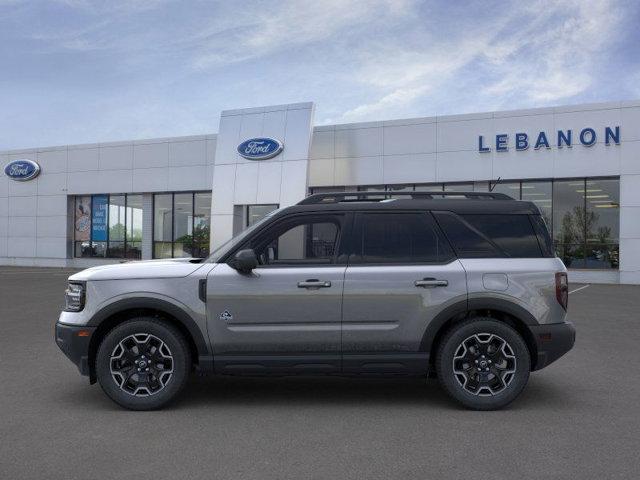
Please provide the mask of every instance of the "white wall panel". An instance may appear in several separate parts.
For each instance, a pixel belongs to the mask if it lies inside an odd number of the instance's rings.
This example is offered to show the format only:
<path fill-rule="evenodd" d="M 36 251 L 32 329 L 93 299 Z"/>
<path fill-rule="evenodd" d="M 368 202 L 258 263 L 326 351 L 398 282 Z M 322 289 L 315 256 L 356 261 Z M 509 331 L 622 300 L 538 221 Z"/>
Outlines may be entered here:
<path fill-rule="evenodd" d="M 383 161 L 383 183 L 388 184 L 415 183 L 418 178 L 420 183 L 436 182 L 436 168 L 437 162 L 435 153 L 427 154 L 391 155 L 384 156 Z"/>
<path fill-rule="evenodd" d="M 362 128 L 338 130 L 335 133 L 335 154 L 337 158 L 344 157 L 369 157 L 382 155 L 383 151 L 383 130 L 380 126 L 375 128 Z"/>
<path fill-rule="evenodd" d="M 169 142 L 160 142 L 162 143 L 138 144 L 134 145 L 133 150 L 133 168 L 136 169 L 160 167 L 167 167 L 169 164 Z"/>
<path fill-rule="evenodd" d="M 69 148 L 68 153 L 68 171 L 71 172 L 82 171 L 97 170 L 99 169 L 100 155 L 100 149 L 96 147 L 94 148 Z"/>
<path fill-rule="evenodd" d="M 160 192 L 169 190 L 169 168 L 139 168 L 132 170 L 132 192 Z"/>
<path fill-rule="evenodd" d="M 311 141 L 312 125 L 312 121 L 314 110 L 313 104 L 309 104 L 309 108 L 301 109 L 287 110 L 286 115 L 285 138 L 284 136 L 285 148 L 282 154 L 281 161 L 300 160 L 308 160 Z"/>
<path fill-rule="evenodd" d="M 67 215 L 55 215 L 57 216 L 37 217 L 37 237 L 59 237 L 66 238 L 67 234 Z"/>
<path fill-rule="evenodd" d="M 235 178 L 234 201 L 234 205 L 255 204 L 257 201 L 257 193 L 258 183 L 259 165 L 256 161 L 251 163 L 244 163 L 238 164 Z"/>
<path fill-rule="evenodd" d="M 38 195 L 36 213 L 38 216 L 61 215 L 65 215 L 67 212 L 67 195 Z"/>
<path fill-rule="evenodd" d="M 555 113 L 555 129 L 564 131 L 570 129 L 573 131 L 573 143 L 576 147 L 581 146 L 580 141 L 580 132 L 585 128 L 592 128 L 595 130 L 598 143 L 604 143 L 605 139 L 605 127 L 609 127 L 613 128 L 620 125 L 621 119 L 621 113 L 619 108 L 612 108 L 608 109 L 586 110 L 564 113 Z"/>
<path fill-rule="evenodd" d="M 116 193 L 132 192 L 132 170 L 107 170 L 103 171 L 77 172 L 70 172 L 68 176 L 68 194 L 72 195 L 81 194 Z"/>
<path fill-rule="evenodd" d="M 215 162 L 215 156 L 217 141 L 217 137 L 213 137 L 215 138 L 208 138 L 206 141 L 206 161 L 208 165 L 213 165 Z"/>
<path fill-rule="evenodd" d="M 187 190 L 208 190 L 211 188 L 211 184 L 207 184 L 207 165 L 193 165 L 188 167 L 170 167 L 168 175 L 168 189 L 172 191 Z"/>
<path fill-rule="evenodd" d="M 126 145 L 105 146 L 101 146 L 100 151 L 99 166 L 100 170 L 120 170 L 133 168 L 133 144 L 124 144 Z"/>
<path fill-rule="evenodd" d="M 286 124 L 287 110 L 278 110 L 264 113 L 260 135 L 257 136 L 279 139 L 279 141 L 283 142 L 286 134 Z M 243 137 L 243 139 L 252 138 L 250 137 Z"/>
<path fill-rule="evenodd" d="M 437 180 L 444 182 L 486 180 L 492 178 L 492 154 L 481 154 L 472 152 L 460 151 L 453 151 L 451 152 L 439 152 L 437 155 Z"/>
<path fill-rule="evenodd" d="M 623 142 L 636 141 L 640 141 L 640 107 L 636 106 L 634 107 L 622 108 L 620 112 L 621 135 L 621 139 Z"/>
<path fill-rule="evenodd" d="M 531 146 L 526 150 L 519 151 L 499 152 L 492 151 L 492 152 L 479 154 L 492 159 L 493 163 L 492 178 L 513 179 L 540 178 L 552 178 L 554 169 L 555 150 L 543 148 L 536 150 Z"/>
<path fill-rule="evenodd" d="M 333 130 L 327 131 L 320 131 L 314 130 L 312 137 L 310 155 L 310 160 L 319 159 L 333 159 L 334 157 L 335 132 Z"/>
<path fill-rule="evenodd" d="M 6 215 L 11 216 L 35 216 L 37 209 L 37 199 L 36 195 L 31 197 L 8 197 L 8 207 Z M 0 215 L 3 215 L 2 211 L 0 211 Z"/>
<path fill-rule="evenodd" d="M 30 181 L 20 181 L 8 180 L 8 196 L 33 196 L 37 195 L 37 181 L 32 180 Z"/>
<path fill-rule="evenodd" d="M 288 168 L 287 164 L 283 167 L 283 162 L 260 162 L 258 165 L 258 179 L 256 201 L 257 204 L 278 204 L 280 200 L 280 196 L 282 177 L 282 168 Z"/>
<path fill-rule="evenodd" d="M 235 182 L 237 164 L 230 164 L 228 165 L 216 165 L 213 179 L 212 198 L 212 214 L 222 215 L 227 214 L 233 214 Z"/>
<path fill-rule="evenodd" d="M 240 161 L 240 157 L 236 149 L 240 142 L 240 130 L 242 122 L 242 115 L 222 115 L 220 122 L 218 137 L 216 147 L 215 164 L 235 164 Z"/>
<path fill-rule="evenodd" d="M 495 130 L 493 126 L 493 119 L 474 120 L 454 121 L 439 123 L 437 125 L 437 144 L 438 152 L 472 151 L 477 152 L 478 148 L 478 136 L 483 135 L 486 142 L 495 142 Z"/>
<path fill-rule="evenodd" d="M 602 144 L 597 144 L 590 147 L 579 145 L 569 148 L 565 148 L 554 150 L 554 162 L 553 177 L 597 176 L 618 175 L 620 172 L 620 165 L 621 159 L 619 146 L 615 145 L 606 146 Z"/>
<path fill-rule="evenodd" d="M 384 155 L 405 154 L 428 153 L 436 152 L 437 132 L 437 128 L 435 123 L 397 126 L 385 126 L 383 129 L 384 141 Z"/>
<path fill-rule="evenodd" d="M 36 238 L 36 216 L 30 217 L 8 216 L 8 237 L 23 237 Z"/>
<path fill-rule="evenodd" d="M 36 180 L 38 195 L 50 195 L 65 194 L 67 191 L 67 172 L 61 173 L 44 173 L 38 176 Z"/>
<path fill-rule="evenodd" d="M 42 151 L 38 152 L 35 159 L 40 165 L 43 173 L 52 173 L 67 172 L 67 147 L 62 147 L 59 149 Z"/>
<path fill-rule="evenodd" d="M 53 258 L 66 258 L 67 253 L 66 250 L 66 243 L 57 237 L 38 237 L 36 243 L 36 257 Z"/>
<path fill-rule="evenodd" d="M 383 156 L 375 156 L 373 157 L 341 158 L 336 158 L 335 163 L 334 185 L 371 185 L 383 183 Z"/>
<path fill-rule="evenodd" d="M 277 203 L 282 207 L 292 205 L 305 198 L 307 191 L 306 181 L 308 170 L 308 160 L 283 162 L 280 197 Z"/>
<path fill-rule="evenodd" d="M 206 152 L 206 140 L 196 140 L 198 141 L 180 142 L 169 142 L 169 166 L 176 166 L 207 165 Z"/>
<path fill-rule="evenodd" d="M 7 257 L 27 257 L 31 258 L 36 256 L 36 239 L 34 235 L 30 235 L 23 237 L 9 237 L 7 240 Z"/>
<path fill-rule="evenodd" d="M 629 142 L 623 141 L 619 147 L 615 147 L 620 149 L 620 168 L 622 174 L 640 174 L 640 141 L 631 141 Z"/>
<path fill-rule="evenodd" d="M 325 159 L 309 160 L 309 186 L 322 186 L 326 185 L 329 186 L 334 185 L 335 163 L 334 157 L 329 159 Z"/>

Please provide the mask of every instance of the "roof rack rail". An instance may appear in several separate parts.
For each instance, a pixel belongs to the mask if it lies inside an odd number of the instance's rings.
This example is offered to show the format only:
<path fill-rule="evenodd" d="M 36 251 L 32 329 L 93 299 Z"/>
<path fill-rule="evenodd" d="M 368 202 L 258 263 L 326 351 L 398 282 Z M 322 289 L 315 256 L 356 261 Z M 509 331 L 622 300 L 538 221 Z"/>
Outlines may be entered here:
<path fill-rule="evenodd" d="M 388 191 L 356 191 L 354 192 L 320 193 L 310 195 L 298 203 L 298 205 L 304 205 L 330 203 L 373 201 L 382 201 L 391 199 L 394 197 L 401 196 L 419 200 L 449 197 L 464 197 L 465 199 L 486 200 L 512 200 L 514 199 L 503 193 L 483 192 L 421 191 L 404 192 Z"/>

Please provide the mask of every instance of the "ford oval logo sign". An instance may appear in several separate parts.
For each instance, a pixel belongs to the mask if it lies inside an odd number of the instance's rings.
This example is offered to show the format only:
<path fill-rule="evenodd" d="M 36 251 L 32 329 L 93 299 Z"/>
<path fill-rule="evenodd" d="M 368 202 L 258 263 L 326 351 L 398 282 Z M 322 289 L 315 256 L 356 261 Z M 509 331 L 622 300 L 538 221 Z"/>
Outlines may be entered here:
<path fill-rule="evenodd" d="M 27 181 L 37 177 L 40 172 L 40 168 L 39 164 L 31 160 L 25 159 L 13 161 L 6 165 L 4 171 L 7 176 L 13 180 L 20 181 Z"/>
<path fill-rule="evenodd" d="M 264 160 L 277 156 L 283 149 L 283 145 L 280 141 L 270 138 L 252 138 L 241 143 L 237 148 L 238 153 L 243 157 L 250 160 Z"/>

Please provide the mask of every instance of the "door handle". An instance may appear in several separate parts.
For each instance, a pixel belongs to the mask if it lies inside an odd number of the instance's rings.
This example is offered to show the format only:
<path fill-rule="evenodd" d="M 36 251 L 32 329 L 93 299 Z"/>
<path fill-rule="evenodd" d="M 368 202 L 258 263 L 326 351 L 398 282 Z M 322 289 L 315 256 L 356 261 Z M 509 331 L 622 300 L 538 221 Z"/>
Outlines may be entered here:
<path fill-rule="evenodd" d="M 414 284 L 417 287 L 427 288 L 444 287 L 448 286 L 448 280 L 440 280 L 433 278 L 423 278 L 425 279 L 415 281 Z"/>
<path fill-rule="evenodd" d="M 309 279 L 305 281 L 301 281 L 297 283 L 298 288 L 305 288 L 309 289 L 318 288 L 327 288 L 331 287 L 331 281 L 321 281 L 317 279 Z"/>

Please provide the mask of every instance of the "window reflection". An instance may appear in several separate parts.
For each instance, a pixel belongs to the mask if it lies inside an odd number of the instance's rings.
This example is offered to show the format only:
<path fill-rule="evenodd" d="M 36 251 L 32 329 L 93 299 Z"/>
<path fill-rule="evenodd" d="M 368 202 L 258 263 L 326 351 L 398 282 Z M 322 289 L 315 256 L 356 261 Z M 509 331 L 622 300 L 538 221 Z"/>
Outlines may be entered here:
<path fill-rule="evenodd" d="M 512 182 L 514 181 L 505 182 L 501 181 L 496 183 L 491 181 L 492 193 L 500 193 L 505 194 L 510 197 L 516 200 L 520 200 L 520 182 Z"/>
<path fill-rule="evenodd" d="M 552 181 L 544 181 L 540 182 L 536 181 L 531 181 L 529 182 L 522 182 L 521 187 L 521 200 L 530 201 L 534 203 L 539 209 L 548 228 L 551 232 L 552 220 Z"/>
<path fill-rule="evenodd" d="M 143 209 L 142 204 L 142 194 L 120 194 L 114 195 L 98 194 L 89 196 L 76 196 L 74 204 L 74 256 L 81 257 L 126 258 L 141 259 Z"/>
<path fill-rule="evenodd" d="M 203 258 L 209 255 L 211 213 L 211 205 L 212 197 L 210 192 L 179 192 L 181 193 L 154 194 L 154 225 L 153 258 L 189 257 Z"/>

